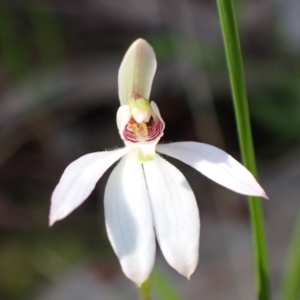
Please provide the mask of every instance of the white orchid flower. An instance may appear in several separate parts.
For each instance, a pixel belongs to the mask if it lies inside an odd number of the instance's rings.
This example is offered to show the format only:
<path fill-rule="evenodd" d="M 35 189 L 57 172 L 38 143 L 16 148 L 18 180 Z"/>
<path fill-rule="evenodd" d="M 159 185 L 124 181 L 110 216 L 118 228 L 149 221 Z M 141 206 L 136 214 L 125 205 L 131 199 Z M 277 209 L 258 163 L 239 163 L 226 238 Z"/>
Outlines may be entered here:
<path fill-rule="evenodd" d="M 154 264 L 156 243 L 155 236 L 163 254 L 168 263 L 181 274 L 189 278 L 197 266 L 199 249 L 200 225 L 199 214 L 195 197 L 187 181 L 181 172 L 158 154 L 164 154 L 184 162 L 214 181 L 236 192 L 247 195 L 268 197 L 249 171 L 229 155 L 214 146 L 193 142 L 181 142 L 157 145 L 163 133 L 165 125 L 157 106 L 153 101 L 149 103 L 150 90 L 156 69 L 156 58 L 152 48 L 144 39 L 138 39 L 131 45 L 121 64 L 118 76 L 120 105 L 117 114 L 117 124 L 119 133 L 125 144 L 124 148 L 117 150 L 93 153 L 82 156 L 67 167 L 53 193 L 51 201 L 50 224 L 66 217 L 88 197 L 103 174 L 113 163 L 122 158 L 111 174 L 106 185 L 104 199 L 105 221 L 109 239 L 126 276 L 140 286 L 149 276 Z"/>

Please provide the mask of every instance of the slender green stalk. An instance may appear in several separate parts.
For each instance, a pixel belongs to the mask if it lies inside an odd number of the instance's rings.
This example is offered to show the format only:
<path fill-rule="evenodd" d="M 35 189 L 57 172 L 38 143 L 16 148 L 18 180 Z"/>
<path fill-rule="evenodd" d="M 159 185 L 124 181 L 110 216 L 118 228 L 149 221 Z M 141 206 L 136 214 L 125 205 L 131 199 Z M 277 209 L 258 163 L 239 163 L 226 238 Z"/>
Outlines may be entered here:
<path fill-rule="evenodd" d="M 159 299 L 164 300 L 183 300 L 182 296 L 180 295 L 174 286 L 163 273 L 158 267 L 155 267 L 153 271 L 151 276 L 153 285 L 153 289 L 157 292 L 160 297 Z"/>
<path fill-rule="evenodd" d="M 217 0 L 218 7 L 226 53 L 227 60 L 234 103 L 235 113 L 237 123 L 240 146 L 242 154 L 242 158 L 245 165 L 255 176 L 257 175 L 256 164 L 253 145 L 246 89 L 242 58 L 236 21 L 232 0 Z M 263 213 L 262 206 L 260 199 L 256 197 L 249 197 L 249 205 L 252 224 L 253 237 L 255 261 L 256 277 L 257 299 L 262 300 L 270 299 L 269 276 L 268 258 L 266 244 Z"/>
<path fill-rule="evenodd" d="M 152 300 L 151 291 L 150 278 L 148 279 L 141 285 L 140 290 L 141 300 Z"/>
<path fill-rule="evenodd" d="M 300 216 L 299 214 L 297 221 L 294 231 L 294 235 L 290 245 L 290 247 L 287 258 L 288 258 L 286 268 L 282 282 L 281 291 L 281 298 L 279 299 L 286 300 L 292 300 L 299 299 L 300 285 L 300 254 L 299 256 L 300 250 Z"/>

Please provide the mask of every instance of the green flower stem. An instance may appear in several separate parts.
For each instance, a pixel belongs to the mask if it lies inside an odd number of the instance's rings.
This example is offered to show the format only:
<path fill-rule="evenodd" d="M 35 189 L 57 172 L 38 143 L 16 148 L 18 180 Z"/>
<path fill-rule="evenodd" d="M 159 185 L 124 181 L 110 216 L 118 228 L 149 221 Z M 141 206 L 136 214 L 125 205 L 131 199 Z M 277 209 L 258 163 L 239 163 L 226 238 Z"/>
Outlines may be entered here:
<path fill-rule="evenodd" d="M 300 215 L 298 215 L 297 223 L 294 230 L 293 239 L 292 239 L 287 258 L 288 258 L 287 263 L 286 269 L 284 275 L 281 288 L 281 298 L 279 299 L 286 300 L 292 300 L 299 299 L 300 283 L 300 254 L 299 256 L 300 250 Z"/>
<path fill-rule="evenodd" d="M 218 7 L 226 53 L 232 91 L 240 145 L 243 161 L 246 167 L 257 177 L 256 164 L 253 145 L 247 96 L 241 51 L 240 47 L 236 21 L 233 4 L 232 0 L 217 0 Z M 268 258 L 266 244 L 263 213 L 261 201 L 258 197 L 249 197 L 249 205 L 252 225 L 255 259 L 257 299 L 262 300 L 270 299 L 269 276 Z"/>
<path fill-rule="evenodd" d="M 140 290 L 141 300 L 152 300 L 151 291 L 150 278 L 148 279 L 141 285 Z"/>
<path fill-rule="evenodd" d="M 157 266 L 154 269 L 151 277 L 153 285 L 153 288 L 157 293 L 160 297 L 159 299 L 168 300 L 180 300 L 184 299 L 182 297 L 174 286 Z"/>

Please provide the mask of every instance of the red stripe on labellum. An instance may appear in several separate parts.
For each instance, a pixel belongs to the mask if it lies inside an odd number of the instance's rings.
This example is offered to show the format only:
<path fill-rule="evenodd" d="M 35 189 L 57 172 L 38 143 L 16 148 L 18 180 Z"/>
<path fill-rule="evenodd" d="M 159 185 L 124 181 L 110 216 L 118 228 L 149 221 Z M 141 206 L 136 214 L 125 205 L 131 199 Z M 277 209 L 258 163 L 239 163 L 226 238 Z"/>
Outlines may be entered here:
<path fill-rule="evenodd" d="M 164 124 L 157 116 L 155 121 L 153 117 L 150 118 L 149 122 L 147 122 L 137 123 L 133 117 L 131 117 L 131 118 L 125 127 L 124 131 L 123 132 L 123 136 L 125 141 L 136 142 L 143 142 L 152 141 L 161 136 L 164 129 Z"/>

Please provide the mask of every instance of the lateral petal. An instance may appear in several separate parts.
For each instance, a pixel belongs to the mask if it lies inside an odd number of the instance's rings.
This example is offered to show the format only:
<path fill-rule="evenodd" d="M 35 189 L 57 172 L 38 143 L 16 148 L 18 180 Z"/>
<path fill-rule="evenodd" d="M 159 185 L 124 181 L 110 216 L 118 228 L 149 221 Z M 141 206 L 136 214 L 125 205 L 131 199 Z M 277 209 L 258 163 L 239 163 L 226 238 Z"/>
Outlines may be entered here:
<path fill-rule="evenodd" d="M 146 41 L 142 39 L 138 39 L 132 44 L 126 53 L 119 69 L 118 80 L 119 97 L 121 105 L 126 104 L 131 100 L 135 93 L 142 95 L 145 99 L 149 100 L 150 93 L 153 79 L 155 74 L 156 68 L 156 62 L 155 53 L 153 49 Z"/>
<path fill-rule="evenodd" d="M 130 110 L 129 106 L 124 104 L 125 105 L 121 105 L 118 109 L 116 119 L 117 125 L 119 132 L 120 136 L 123 137 L 123 132 L 125 128 L 126 125 L 130 119 Z"/>
<path fill-rule="evenodd" d="M 241 164 L 228 154 L 222 150 L 211 145 L 194 142 L 178 142 L 176 143 L 166 144 L 157 146 L 157 151 L 180 160 L 194 168 L 212 180 L 236 192 L 247 195 L 256 196 L 260 196 L 268 199 L 267 195 L 251 173 Z"/>
<path fill-rule="evenodd" d="M 138 163 L 133 153 L 129 151 L 123 158 L 117 166 L 112 172 L 109 178 L 105 191 L 104 201 L 105 213 L 105 221 L 109 239 L 115 252 L 119 259 L 122 269 L 126 276 L 137 284 L 140 285 L 148 278 L 154 265 L 155 251 L 155 237 L 153 227 L 152 215 L 143 172 L 141 164 Z"/>
<path fill-rule="evenodd" d="M 125 153 L 129 151 L 128 147 L 121 149 L 112 151 L 91 153 L 83 156 L 71 163 L 65 170 L 61 178 L 52 195 L 49 221 L 50 227 L 57 221 L 67 216 L 81 204 L 90 194 L 94 188 L 97 182 L 106 170 L 115 162 L 122 157 Z"/>
<path fill-rule="evenodd" d="M 158 155 L 156 155 L 154 160 L 143 164 L 146 180 L 149 195 L 153 214 L 154 223 L 156 234 L 161 250 L 169 264 L 181 274 L 189 278 L 196 268 L 198 261 L 200 230 L 200 221 L 198 209 L 194 194 L 186 179 L 180 171 L 168 162 Z"/>

